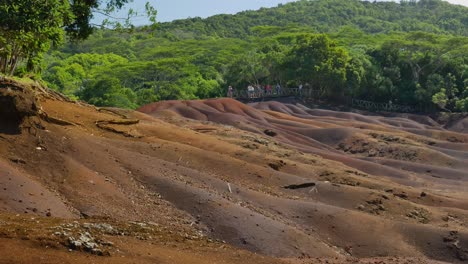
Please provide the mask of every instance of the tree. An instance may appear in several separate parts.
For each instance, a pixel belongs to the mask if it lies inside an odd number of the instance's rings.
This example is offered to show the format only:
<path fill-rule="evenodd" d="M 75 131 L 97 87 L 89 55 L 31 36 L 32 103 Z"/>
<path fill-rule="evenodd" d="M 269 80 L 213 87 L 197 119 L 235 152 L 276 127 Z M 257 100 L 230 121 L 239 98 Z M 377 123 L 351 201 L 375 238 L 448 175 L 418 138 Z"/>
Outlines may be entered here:
<path fill-rule="evenodd" d="M 131 23 L 131 18 L 140 15 L 132 9 L 129 10 L 127 18 L 119 18 L 111 16 L 114 11 L 122 9 L 123 6 L 128 3 L 133 2 L 133 0 L 75 0 L 71 2 L 71 10 L 74 16 L 72 21 L 65 23 L 65 29 L 68 35 L 74 39 L 86 39 L 93 32 L 95 27 L 90 23 L 95 13 L 101 14 L 109 18 L 104 20 L 104 22 L 102 26 L 111 25 L 116 28 L 122 27 L 122 24 L 127 27 L 134 27 Z M 146 15 L 153 26 L 156 22 L 156 17 L 157 11 L 147 1 L 145 8 Z"/>
<path fill-rule="evenodd" d="M 418 101 L 424 105 L 426 105 L 429 103 L 433 102 L 432 98 L 436 93 L 440 92 L 441 87 L 444 87 L 444 83 L 443 78 L 440 74 L 435 73 L 428 76 L 425 86 L 421 85 L 417 85 L 416 91 L 415 92 L 415 96 Z"/>
<path fill-rule="evenodd" d="M 464 99 L 457 100 L 456 103 L 456 110 L 460 111 L 461 112 L 468 112 L 468 98 L 464 98 Z"/>
<path fill-rule="evenodd" d="M 443 88 L 438 93 L 434 94 L 432 98 L 432 102 L 439 106 L 442 109 L 447 109 L 444 107 L 446 107 L 448 100 L 446 93 L 446 89 L 444 88 Z"/>
<path fill-rule="evenodd" d="M 348 52 L 344 49 L 340 47 L 326 35 L 322 34 L 312 35 L 308 34 L 299 37 L 291 51 L 289 57 L 284 66 L 292 71 L 289 77 L 298 81 L 310 83 L 316 89 L 321 90 L 324 95 L 331 97 L 341 97 L 344 92 L 344 87 L 346 82 L 347 70 L 350 60 Z"/>
<path fill-rule="evenodd" d="M 359 1 L 324 0 L 304 1 L 291 3 L 275 8 L 244 12 L 237 15 L 221 15 L 206 19 L 196 18 L 159 24 L 157 31 L 148 32 L 144 28 L 132 31 L 100 29 L 82 42 L 69 42 L 59 51 L 52 52 L 44 56 L 49 65 L 43 75 L 50 87 L 72 96 L 82 89 L 98 81 L 109 78 L 119 79 L 121 87 L 131 89 L 137 96 L 137 104 L 144 104 L 158 100 L 206 98 L 224 95 L 229 84 L 236 89 L 242 89 L 249 83 L 259 82 L 265 84 L 278 81 L 285 85 L 311 84 L 314 89 L 321 89 L 324 96 L 334 99 L 350 96 L 360 99 L 409 105 L 430 111 L 434 110 L 433 96 L 444 88 L 447 99 L 445 109 L 461 111 L 465 108 L 468 83 L 468 40 L 466 27 L 455 29 L 458 35 L 451 35 L 438 26 L 441 17 L 453 19 L 465 25 L 466 7 L 449 5 L 441 1 L 419 6 L 415 0 L 403 4 Z M 422 30 L 419 32 L 400 32 L 412 29 Z M 379 34 L 368 34 L 375 30 L 381 30 Z M 330 32 L 327 34 L 318 34 L 314 32 Z M 403 25 L 408 21 L 414 24 Z"/>
<path fill-rule="evenodd" d="M 90 84 L 83 90 L 79 94 L 80 98 L 94 105 L 99 106 L 109 106 L 133 109 L 137 107 L 136 102 L 136 96 L 134 92 L 130 89 L 122 87 L 119 80 L 115 78 L 106 78 Z"/>
<path fill-rule="evenodd" d="M 32 71 L 36 70 L 42 58 L 42 54 L 48 50 L 51 45 L 57 45 L 63 40 L 64 34 L 64 29 L 72 39 L 83 39 L 88 37 L 93 31 L 93 27 L 90 22 L 94 12 L 99 12 L 108 15 L 116 9 L 120 9 L 125 4 L 133 0 L 108 0 L 104 9 L 100 10 L 99 7 L 105 3 L 99 0 L 76 0 L 72 1 L 62 0 L 3 0 L 0 4 L 0 73 L 8 75 L 13 75 L 19 63 L 24 62 L 28 71 Z M 147 14 L 152 22 L 155 22 L 156 10 L 147 3 L 146 8 Z M 128 14 L 135 14 L 131 10 Z M 129 25 L 129 19 L 125 22 Z"/>
<path fill-rule="evenodd" d="M 64 60 L 51 64 L 43 75 L 43 79 L 48 83 L 49 88 L 59 91 L 72 98 L 76 96 L 77 92 L 85 86 L 85 83 L 92 79 L 96 79 L 95 73 L 101 69 L 109 68 L 128 63 L 128 60 L 115 54 L 77 54 Z"/>
<path fill-rule="evenodd" d="M 264 54 L 260 53 L 255 50 L 252 50 L 241 56 L 231 64 L 229 71 L 236 76 L 230 76 L 229 79 L 232 82 L 230 83 L 235 85 L 246 86 L 247 83 L 253 84 L 259 84 L 265 77 L 269 76 L 269 72 L 265 67 L 263 62 L 264 60 Z"/>
<path fill-rule="evenodd" d="M 12 75 L 20 62 L 26 61 L 28 70 L 33 70 L 38 64 L 41 54 L 49 49 L 50 44 L 57 44 L 61 42 L 63 38 L 63 31 L 61 27 L 65 24 L 70 23 L 73 17 L 68 1 L 56 0 L 40 0 L 36 1 L 20 0 L 4 0 L 0 5 L 0 72 L 7 75 Z"/>

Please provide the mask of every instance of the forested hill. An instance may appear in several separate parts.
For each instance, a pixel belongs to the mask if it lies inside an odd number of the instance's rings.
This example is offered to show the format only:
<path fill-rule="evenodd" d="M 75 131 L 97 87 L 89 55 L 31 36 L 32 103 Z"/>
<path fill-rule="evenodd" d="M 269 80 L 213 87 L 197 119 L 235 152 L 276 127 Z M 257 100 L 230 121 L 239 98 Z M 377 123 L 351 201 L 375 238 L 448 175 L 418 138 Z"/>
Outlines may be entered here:
<path fill-rule="evenodd" d="M 84 42 L 67 44 L 63 48 L 49 52 L 46 57 L 42 76 L 49 86 L 66 94 L 99 106 L 115 106 L 133 108 L 159 100 L 208 98 L 226 96 L 226 89 L 230 84 L 237 90 L 244 90 L 248 84 L 266 85 L 279 83 L 284 86 L 297 86 L 301 83 L 320 92 L 320 98 L 341 102 L 351 98 L 410 105 L 424 110 L 468 111 L 468 8 L 434 0 L 424 0 L 399 4 L 386 2 L 371 3 L 354 0 L 318 0 L 294 2 L 274 8 L 243 12 L 236 15 L 220 15 L 204 19 L 189 19 L 160 24 L 156 30 L 143 27 L 131 32 L 99 30 Z"/>
<path fill-rule="evenodd" d="M 468 36 L 468 8 L 460 5 L 453 5 L 447 2 L 439 0 L 401 1 L 401 3 L 389 2 L 372 2 L 356 0 L 303 0 L 286 4 L 282 4 L 274 8 L 265 8 L 255 11 L 247 11 L 232 15 L 216 15 L 206 19 L 196 18 L 178 20 L 168 23 L 164 23 L 159 27 L 160 32 L 172 34 L 176 37 L 194 37 L 198 38 L 206 36 L 233 37 L 243 37 L 257 33 L 251 29 L 257 26 L 276 26 L 283 27 L 287 25 L 297 27 L 307 27 L 319 33 L 334 32 L 344 25 L 353 26 L 367 33 L 387 33 L 393 31 L 421 31 L 435 33 L 448 33 L 458 35 Z"/>

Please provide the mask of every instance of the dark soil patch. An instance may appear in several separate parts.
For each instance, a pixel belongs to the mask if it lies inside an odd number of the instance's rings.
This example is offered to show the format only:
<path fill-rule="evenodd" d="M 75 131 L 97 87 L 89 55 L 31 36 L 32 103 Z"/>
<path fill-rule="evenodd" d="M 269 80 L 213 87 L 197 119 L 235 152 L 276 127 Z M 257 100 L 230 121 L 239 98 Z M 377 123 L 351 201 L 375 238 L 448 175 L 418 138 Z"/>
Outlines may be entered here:
<path fill-rule="evenodd" d="M 25 118 L 30 116 L 34 116 L 37 114 L 38 110 L 37 102 L 33 91 L 29 89 L 17 86 L 16 83 L 10 82 L 2 82 L 0 85 L 0 117 L 1 115 L 0 133 L 9 134 L 17 134 L 21 132 L 20 126 Z"/>

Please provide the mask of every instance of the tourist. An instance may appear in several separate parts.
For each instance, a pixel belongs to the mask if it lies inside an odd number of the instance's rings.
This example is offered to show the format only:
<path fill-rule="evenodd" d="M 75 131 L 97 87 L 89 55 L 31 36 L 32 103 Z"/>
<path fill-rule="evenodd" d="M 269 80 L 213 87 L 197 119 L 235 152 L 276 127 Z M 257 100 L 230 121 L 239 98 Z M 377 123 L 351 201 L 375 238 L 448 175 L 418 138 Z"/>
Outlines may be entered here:
<path fill-rule="evenodd" d="M 263 88 L 261 84 L 258 84 L 256 87 L 257 93 L 257 97 L 262 97 L 263 95 Z"/>
<path fill-rule="evenodd" d="M 227 94 L 229 98 L 232 98 L 233 96 L 233 90 L 232 86 L 229 86 L 228 89 L 228 93 Z"/>
<path fill-rule="evenodd" d="M 281 89 L 281 85 L 278 83 L 277 82 L 276 89 L 276 94 L 280 95 Z"/>
<path fill-rule="evenodd" d="M 249 98 L 253 98 L 254 96 L 255 88 L 251 85 L 253 84 L 249 84 L 247 88 L 248 96 Z"/>
<path fill-rule="evenodd" d="M 272 92 L 272 88 L 270 84 L 267 84 L 265 87 L 265 91 L 267 95 L 271 95 Z"/>

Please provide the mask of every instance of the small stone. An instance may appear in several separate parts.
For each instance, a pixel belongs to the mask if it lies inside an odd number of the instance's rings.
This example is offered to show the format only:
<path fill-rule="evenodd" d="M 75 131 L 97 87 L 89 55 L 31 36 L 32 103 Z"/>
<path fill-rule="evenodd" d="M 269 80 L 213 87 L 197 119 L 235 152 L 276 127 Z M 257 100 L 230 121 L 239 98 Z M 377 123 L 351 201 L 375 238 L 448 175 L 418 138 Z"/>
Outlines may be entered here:
<path fill-rule="evenodd" d="M 114 243 L 109 241 L 102 241 L 100 244 L 104 246 L 114 246 Z"/>
<path fill-rule="evenodd" d="M 265 129 L 267 130 L 264 130 L 264 133 L 269 136 L 274 137 L 278 134 L 276 132 L 269 129 Z"/>
<path fill-rule="evenodd" d="M 26 164 L 26 161 L 20 158 L 10 158 L 11 161 L 18 164 Z"/>
<path fill-rule="evenodd" d="M 91 251 L 91 253 L 99 256 L 103 256 L 104 255 L 101 249 L 95 248 L 94 247 Z"/>

